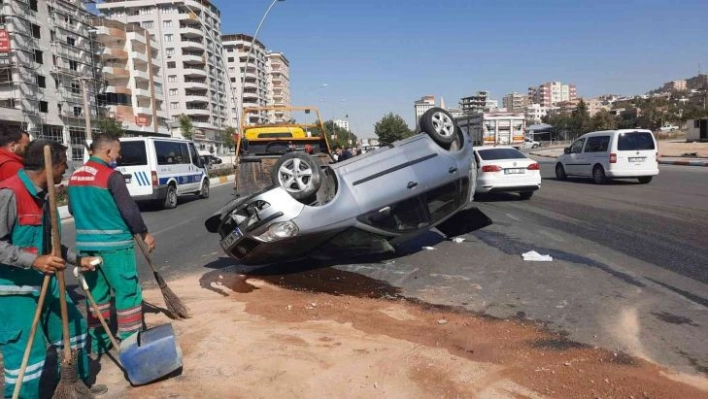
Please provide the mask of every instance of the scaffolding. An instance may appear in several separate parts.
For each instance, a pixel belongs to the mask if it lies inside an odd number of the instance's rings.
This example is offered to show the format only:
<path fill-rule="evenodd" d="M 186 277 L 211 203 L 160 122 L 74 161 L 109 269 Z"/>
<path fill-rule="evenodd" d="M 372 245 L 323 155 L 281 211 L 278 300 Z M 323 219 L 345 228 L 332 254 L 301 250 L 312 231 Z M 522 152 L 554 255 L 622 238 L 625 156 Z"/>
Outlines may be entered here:
<path fill-rule="evenodd" d="M 0 4 L 0 29 L 4 29 L 8 32 L 10 44 L 9 52 L 3 61 L 0 72 L 3 88 L 3 108 L 21 110 L 21 121 L 12 121 L 19 123 L 21 127 L 34 136 L 39 136 L 43 129 L 44 121 L 43 112 L 47 103 L 44 96 L 47 81 L 38 72 L 42 67 L 42 61 L 37 58 L 43 54 L 38 40 L 40 23 L 37 16 L 37 4 L 28 0 L 13 0 Z"/>
<path fill-rule="evenodd" d="M 71 158 L 76 161 L 82 160 L 86 138 L 85 113 L 89 113 L 90 119 L 95 120 L 102 115 L 102 110 L 97 101 L 97 96 L 103 84 L 101 77 L 101 59 L 102 47 L 96 39 L 95 31 L 90 23 L 92 15 L 84 8 L 74 3 L 61 0 L 47 0 L 49 26 L 50 30 L 50 45 L 53 61 L 52 74 L 55 80 L 59 115 L 63 125 L 63 140 L 71 149 Z M 83 103 L 82 80 L 86 82 L 88 93 L 88 105 Z"/>

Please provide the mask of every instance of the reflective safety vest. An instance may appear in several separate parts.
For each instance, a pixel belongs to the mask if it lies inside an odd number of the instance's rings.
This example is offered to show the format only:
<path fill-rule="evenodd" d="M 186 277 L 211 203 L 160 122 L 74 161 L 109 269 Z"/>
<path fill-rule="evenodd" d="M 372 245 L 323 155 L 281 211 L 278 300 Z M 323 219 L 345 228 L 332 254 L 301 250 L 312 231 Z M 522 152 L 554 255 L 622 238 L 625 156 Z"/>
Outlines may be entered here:
<path fill-rule="evenodd" d="M 69 201 L 75 222 L 76 232 L 77 249 L 81 251 L 108 251 L 129 248 L 133 246 L 133 237 L 127 224 L 124 220 L 113 197 L 108 189 L 108 182 L 111 174 L 117 173 L 99 158 L 91 157 L 88 162 L 76 170 L 72 175 L 69 181 Z"/>

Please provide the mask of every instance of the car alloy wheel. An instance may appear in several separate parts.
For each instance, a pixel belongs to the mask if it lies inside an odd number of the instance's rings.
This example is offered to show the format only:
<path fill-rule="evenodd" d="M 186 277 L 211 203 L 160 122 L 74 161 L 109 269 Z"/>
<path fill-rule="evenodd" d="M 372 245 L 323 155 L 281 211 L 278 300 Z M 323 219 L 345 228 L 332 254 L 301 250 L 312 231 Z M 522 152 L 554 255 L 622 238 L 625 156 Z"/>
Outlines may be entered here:
<path fill-rule="evenodd" d="M 421 130 L 427 133 L 434 141 L 440 145 L 447 145 L 451 143 L 455 140 L 457 127 L 451 114 L 442 108 L 434 107 L 424 113 L 420 118 L 419 123 Z"/>
<path fill-rule="evenodd" d="M 272 178 L 273 184 L 282 187 L 294 198 L 298 200 L 306 199 L 316 193 L 321 185 L 321 173 L 315 160 L 308 154 L 301 152 L 289 152 L 281 157 L 274 166 Z"/>

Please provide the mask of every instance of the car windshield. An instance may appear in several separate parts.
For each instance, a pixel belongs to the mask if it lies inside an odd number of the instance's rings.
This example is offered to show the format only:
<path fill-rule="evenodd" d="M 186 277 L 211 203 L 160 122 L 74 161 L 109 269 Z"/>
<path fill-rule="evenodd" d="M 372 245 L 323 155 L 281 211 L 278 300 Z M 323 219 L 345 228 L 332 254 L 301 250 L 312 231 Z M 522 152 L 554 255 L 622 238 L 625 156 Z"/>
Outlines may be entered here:
<path fill-rule="evenodd" d="M 145 142 L 143 141 L 130 141 L 126 142 L 121 142 L 121 156 L 118 161 L 118 166 L 138 166 L 147 165 L 147 160 Z"/>
<path fill-rule="evenodd" d="M 654 150 L 655 148 L 654 140 L 651 133 L 647 132 L 631 132 L 627 133 L 620 133 L 617 146 L 618 151 Z"/>
<path fill-rule="evenodd" d="M 523 159 L 527 157 L 524 154 L 517 150 L 509 148 L 498 148 L 494 149 L 487 149 L 478 151 L 480 157 L 484 160 L 489 160 L 512 159 Z"/>

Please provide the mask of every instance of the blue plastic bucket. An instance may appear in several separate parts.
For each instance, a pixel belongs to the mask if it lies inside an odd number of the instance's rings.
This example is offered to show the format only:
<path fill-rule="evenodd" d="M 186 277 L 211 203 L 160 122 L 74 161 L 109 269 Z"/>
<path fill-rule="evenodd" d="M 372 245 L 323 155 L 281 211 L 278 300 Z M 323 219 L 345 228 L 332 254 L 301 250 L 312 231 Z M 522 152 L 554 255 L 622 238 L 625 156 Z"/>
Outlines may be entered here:
<path fill-rule="evenodd" d="M 182 352 L 178 345 L 172 324 L 163 324 L 140 332 L 121 342 L 120 347 L 120 361 L 127 374 L 130 383 L 135 386 L 147 384 L 166 376 L 182 367 Z"/>

